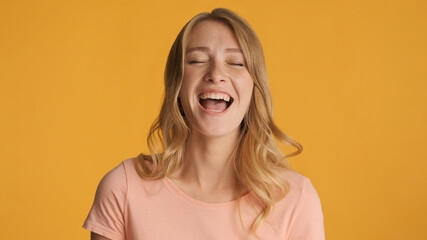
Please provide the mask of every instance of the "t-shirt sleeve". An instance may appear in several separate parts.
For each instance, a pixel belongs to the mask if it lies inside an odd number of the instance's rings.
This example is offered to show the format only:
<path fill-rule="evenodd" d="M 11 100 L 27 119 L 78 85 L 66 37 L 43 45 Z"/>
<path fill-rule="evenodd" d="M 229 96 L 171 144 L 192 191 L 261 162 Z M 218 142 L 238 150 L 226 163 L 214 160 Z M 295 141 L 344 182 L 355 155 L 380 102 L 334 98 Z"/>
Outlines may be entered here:
<path fill-rule="evenodd" d="M 297 206 L 293 215 L 292 221 L 290 227 L 290 231 L 287 238 L 289 240 L 324 240 L 325 238 L 323 219 L 323 215 L 320 200 L 318 195 L 315 189 L 311 183 L 309 179 L 304 177 L 300 198 Z"/>
<path fill-rule="evenodd" d="M 85 221 L 83 227 L 84 228 L 107 238 L 114 240 L 125 240 L 125 220 L 124 216 L 126 203 L 127 183 L 124 163 L 122 163 L 106 174 L 102 179 L 98 186 L 93 204 L 88 216 Z"/>

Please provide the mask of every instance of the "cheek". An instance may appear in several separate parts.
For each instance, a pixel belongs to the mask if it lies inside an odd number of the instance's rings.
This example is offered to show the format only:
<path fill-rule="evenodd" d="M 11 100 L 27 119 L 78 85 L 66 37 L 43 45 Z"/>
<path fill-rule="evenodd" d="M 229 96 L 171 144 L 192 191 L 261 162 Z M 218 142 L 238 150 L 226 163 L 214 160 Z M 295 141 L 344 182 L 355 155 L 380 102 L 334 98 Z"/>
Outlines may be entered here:
<path fill-rule="evenodd" d="M 252 95 L 254 84 L 252 78 L 249 76 L 245 76 L 239 84 L 239 89 L 241 89 L 241 98 L 245 101 L 248 105 L 252 97 Z"/>
<path fill-rule="evenodd" d="M 195 68 L 190 66 L 186 66 L 185 68 L 184 66 L 184 70 L 183 77 L 184 81 L 190 82 L 193 81 L 202 75 L 202 70 L 200 69 Z"/>
<path fill-rule="evenodd" d="M 182 82 L 181 86 L 180 95 L 187 95 L 188 92 L 191 87 L 191 86 L 194 81 L 193 82 L 194 77 L 192 76 L 192 72 L 188 71 L 184 71 Z"/>
<path fill-rule="evenodd" d="M 190 91 L 194 88 L 197 83 L 197 80 L 196 75 L 194 71 L 185 71 L 184 73 L 182 82 L 180 96 L 182 93 L 182 92 L 186 95 L 188 95 Z"/>
<path fill-rule="evenodd" d="M 195 87 L 195 81 L 191 81 L 191 79 L 187 78 L 184 75 L 184 78 L 182 82 L 181 87 L 179 94 L 179 99 L 180 97 L 181 104 L 184 109 L 184 110 L 188 111 L 191 107 L 193 105 L 192 101 L 194 97 L 193 96 L 195 95 L 193 95 Z"/>
<path fill-rule="evenodd" d="M 189 90 L 187 85 L 183 82 L 181 89 L 179 93 L 179 97 L 181 102 L 181 105 L 186 109 L 189 104 L 189 94 L 190 96 Z"/>
<path fill-rule="evenodd" d="M 249 106 L 251 103 L 252 98 L 253 87 L 251 87 L 246 89 L 245 90 L 245 103 L 247 106 L 246 105 L 246 110 L 248 110 Z"/>

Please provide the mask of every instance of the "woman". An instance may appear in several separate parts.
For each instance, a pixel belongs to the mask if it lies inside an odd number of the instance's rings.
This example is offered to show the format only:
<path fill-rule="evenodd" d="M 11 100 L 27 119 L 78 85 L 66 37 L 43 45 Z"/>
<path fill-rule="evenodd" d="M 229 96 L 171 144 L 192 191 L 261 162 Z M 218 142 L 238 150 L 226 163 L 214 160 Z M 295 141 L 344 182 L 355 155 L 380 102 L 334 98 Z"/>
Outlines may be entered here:
<path fill-rule="evenodd" d="M 209 13 L 201 13 L 189 21 L 180 32 L 170 51 L 165 72 L 165 93 L 161 111 L 148 136 L 148 143 L 152 154 L 126 160 L 107 174 L 99 185 L 91 211 L 83 226 L 92 232 L 92 239 L 269 239 L 324 239 L 322 211 L 318 195 L 308 179 L 291 170 L 286 159 L 274 141 L 274 137 L 297 148 L 296 155 L 302 150 L 301 146 L 279 130 L 272 120 L 272 105 L 262 48 L 256 35 L 247 22 L 228 9 L 216 9 Z"/>

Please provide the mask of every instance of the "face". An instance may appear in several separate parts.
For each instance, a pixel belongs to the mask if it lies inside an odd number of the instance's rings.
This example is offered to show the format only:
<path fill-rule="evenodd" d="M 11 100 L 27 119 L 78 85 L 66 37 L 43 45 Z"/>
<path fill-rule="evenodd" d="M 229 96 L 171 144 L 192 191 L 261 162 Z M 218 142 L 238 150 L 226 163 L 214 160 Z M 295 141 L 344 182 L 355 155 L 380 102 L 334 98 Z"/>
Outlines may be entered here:
<path fill-rule="evenodd" d="M 246 62 L 236 38 L 231 28 L 223 23 L 215 21 L 203 21 L 195 26 L 189 35 L 187 47 L 185 54 L 184 73 L 183 80 L 179 96 L 185 115 L 189 123 L 193 134 L 196 132 L 206 136 L 216 137 L 230 135 L 238 136 L 240 125 L 248 109 L 251 100 L 253 88 L 253 82 L 246 66 Z"/>

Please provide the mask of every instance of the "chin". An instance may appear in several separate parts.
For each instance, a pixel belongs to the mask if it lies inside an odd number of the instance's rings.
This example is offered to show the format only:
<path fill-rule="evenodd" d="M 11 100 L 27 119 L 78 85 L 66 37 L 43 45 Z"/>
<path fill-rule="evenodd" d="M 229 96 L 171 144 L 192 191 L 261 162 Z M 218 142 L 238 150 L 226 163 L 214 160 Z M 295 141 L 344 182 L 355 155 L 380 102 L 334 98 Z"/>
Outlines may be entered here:
<path fill-rule="evenodd" d="M 196 130 L 197 132 L 205 137 L 218 138 L 220 138 L 230 136 L 230 137 L 234 135 L 237 136 L 238 136 L 240 129 L 240 125 L 239 125 L 234 128 L 230 129 L 224 129 L 224 127 L 218 128 L 199 128 Z"/>

